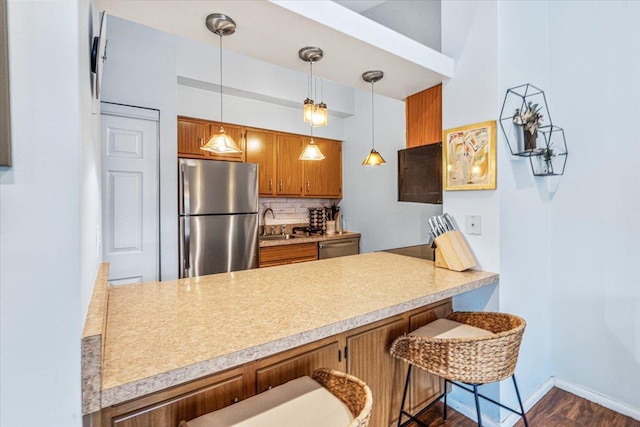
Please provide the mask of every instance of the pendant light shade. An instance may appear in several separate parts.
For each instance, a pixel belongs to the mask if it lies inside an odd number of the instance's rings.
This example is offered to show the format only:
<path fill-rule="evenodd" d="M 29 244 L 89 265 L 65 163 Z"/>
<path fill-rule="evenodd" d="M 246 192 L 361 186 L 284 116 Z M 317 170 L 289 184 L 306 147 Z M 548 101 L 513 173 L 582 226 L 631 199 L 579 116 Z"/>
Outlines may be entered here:
<path fill-rule="evenodd" d="M 363 162 L 362 165 L 369 166 L 376 166 L 381 165 L 386 163 L 385 161 L 379 153 L 374 149 L 372 149 L 368 156 L 366 158 Z"/>
<path fill-rule="evenodd" d="M 382 79 L 384 75 L 383 71 L 377 70 L 371 70 L 373 71 L 368 71 L 362 74 L 363 80 L 371 84 L 371 95 L 372 99 L 371 103 L 372 119 L 372 148 L 370 153 L 365 159 L 361 165 L 368 166 L 377 166 L 382 165 L 386 163 L 385 161 L 378 151 L 375 150 L 374 139 L 375 141 L 375 130 L 374 123 L 375 125 L 374 106 L 374 89 L 373 87 L 374 83 Z"/>
<path fill-rule="evenodd" d="M 325 159 L 325 157 L 318 146 L 314 141 L 312 137 L 299 157 L 299 160 L 304 160 L 319 161 Z"/>
<path fill-rule="evenodd" d="M 313 127 L 322 126 L 326 126 L 328 122 L 328 116 L 327 105 L 323 102 L 317 103 L 311 98 L 314 92 L 313 63 L 318 61 L 323 58 L 323 52 L 321 48 L 308 46 L 299 50 L 299 58 L 309 63 L 308 90 L 308 95 L 303 104 L 303 115 L 304 121 L 310 123 Z M 316 90 L 317 92 L 317 85 L 315 85 Z"/>
<path fill-rule="evenodd" d="M 237 144 L 230 135 L 227 135 L 222 125 L 223 121 L 223 95 L 222 72 L 223 68 L 222 63 L 222 36 L 230 35 L 234 33 L 236 28 L 235 22 L 229 17 L 220 13 L 213 13 L 206 17 L 206 26 L 210 31 L 219 36 L 220 43 L 219 46 L 220 82 L 220 120 L 221 124 L 219 132 L 212 135 L 204 146 L 200 147 L 203 150 L 221 154 L 236 153 L 241 153 L 242 149 Z"/>

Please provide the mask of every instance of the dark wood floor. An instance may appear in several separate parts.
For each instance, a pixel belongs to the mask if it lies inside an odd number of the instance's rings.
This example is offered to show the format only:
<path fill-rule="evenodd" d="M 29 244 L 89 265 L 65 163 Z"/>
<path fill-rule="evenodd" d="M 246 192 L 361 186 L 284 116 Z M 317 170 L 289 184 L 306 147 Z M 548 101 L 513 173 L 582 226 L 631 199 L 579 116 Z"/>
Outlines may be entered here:
<path fill-rule="evenodd" d="M 589 401 L 557 388 L 553 388 L 526 414 L 530 427 L 640 427 L 640 422 L 615 412 Z M 442 421 L 442 403 L 438 403 L 421 417 L 421 420 L 431 427 L 471 427 L 478 426 L 475 422 L 449 408 L 447 422 Z M 524 422 L 520 420 L 515 427 L 524 427 Z M 417 426 L 417 423 L 410 426 Z"/>

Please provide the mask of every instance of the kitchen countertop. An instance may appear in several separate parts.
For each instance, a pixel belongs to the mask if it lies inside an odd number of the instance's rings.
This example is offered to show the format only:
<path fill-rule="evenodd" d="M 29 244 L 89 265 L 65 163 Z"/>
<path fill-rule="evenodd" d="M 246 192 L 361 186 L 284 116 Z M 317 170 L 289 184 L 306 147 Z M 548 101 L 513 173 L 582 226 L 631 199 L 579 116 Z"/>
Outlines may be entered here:
<path fill-rule="evenodd" d="M 376 252 L 309 262 L 162 282 L 151 282 L 113 287 L 109 289 L 102 369 L 101 406 L 106 407 L 189 381 L 361 326 L 481 287 L 498 283 L 498 274 L 475 270 L 456 272 L 436 267 L 432 261 L 381 252 Z"/>
<path fill-rule="evenodd" d="M 331 240 L 335 240 L 359 237 L 362 235 L 355 232 L 343 231 L 342 234 L 335 234 L 313 235 L 305 237 L 297 236 L 293 238 L 288 239 L 276 240 L 259 240 L 259 247 L 265 247 L 287 245 L 291 245 L 303 243 L 314 242 L 318 242 Z"/>

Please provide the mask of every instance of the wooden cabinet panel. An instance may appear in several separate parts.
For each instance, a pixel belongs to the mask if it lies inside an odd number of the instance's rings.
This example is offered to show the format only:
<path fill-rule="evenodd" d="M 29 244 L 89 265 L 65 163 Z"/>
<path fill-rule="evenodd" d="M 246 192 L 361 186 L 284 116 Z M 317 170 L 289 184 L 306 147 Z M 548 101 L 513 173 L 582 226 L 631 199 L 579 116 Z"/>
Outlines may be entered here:
<path fill-rule="evenodd" d="M 110 423 L 104 423 L 104 425 L 115 427 L 177 427 L 181 420 L 189 420 L 224 407 L 228 406 L 234 402 L 247 397 L 244 390 L 246 379 L 243 373 L 238 374 L 213 383 L 203 387 L 167 400 L 113 417 Z"/>
<path fill-rule="evenodd" d="M 310 197 L 329 197 L 342 198 L 342 144 L 336 141 L 314 138 L 315 142 L 326 157 L 321 161 L 303 161 L 304 165 L 304 195 Z M 304 144 L 308 143 L 309 139 L 305 137 Z"/>
<path fill-rule="evenodd" d="M 389 352 L 393 340 L 405 332 L 406 322 L 402 317 L 396 317 L 368 329 L 360 329 L 353 334 L 346 336 L 347 358 L 347 372 L 362 380 L 369 385 L 372 391 L 374 402 L 370 425 L 374 427 L 390 426 L 397 418 L 401 402 L 403 382 L 406 374 L 406 364 L 392 357 Z"/>
<path fill-rule="evenodd" d="M 406 98 L 406 144 L 407 148 L 436 143 L 442 141 L 442 84 L 433 87 L 417 93 Z"/>
<path fill-rule="evenodd" d="M 421 408 L 441 394 L 444 386 L 444 381 L 438 377 L 430 374 L 418 368 L 414 368 L 412 373 L 409 406 L 413 412 Z M 443 318 L 450 314 L 452 310 L 451 304 L 447 302 L 434 307 L 432 306 L 423 311 L 415 312 L 409 316 L 409 332 L 417 329 L 439 318 Z"/>
<path fill-rule="evenodd" d="M 257 163 L 259 172 L 259 196 L 273 196 L 276 192 L 275 172 L 276 160 L 276 136 L 273 132 L 250 129 L 245 130 L 246 156 L 246 162 L 251 163 Z"/>
<path fill-rule="evenodd" d="M 260 248 L 259 255 L 259 267 L 265 267 L 303 262 L 317 260 L 318 258 L 318 247 L 316 242 L 298 244 L 274 246 Z"/>
<path fill-rule="evenodd" d="M 302 353 L 281 361 L 256 369 L 256 392 L 260 393 L 278 385 L 282 384 L 305 375 L 310 376 L 315 369 L 322 367 L 339 370 L 341 369 L 341 362 L 339 356 L 340 345 L 337 339 L 318 348 L 316 344 L 312 346 L 313 349 Z M 281 360 L 282 355 L 278 356 Z"/>
<path fill-rule="evenodd" d="M 277 183 L 276 195 L 281 196 L 302 196 L 303 162 L 298 160 L 303 148 L 303 141 L 302 137 L 293 135 L 278 134 L 277 137 L 276 163 Z"/>
<path fill-rule="evenodd" d="M 206 152 L 199 148 L 205 143 L 205 137 L 208 133 L 208 126 L 202 122 L 183 119 L 178 118 L 178 156 L 181 157 L 202 158 L 206 158 Z"/>

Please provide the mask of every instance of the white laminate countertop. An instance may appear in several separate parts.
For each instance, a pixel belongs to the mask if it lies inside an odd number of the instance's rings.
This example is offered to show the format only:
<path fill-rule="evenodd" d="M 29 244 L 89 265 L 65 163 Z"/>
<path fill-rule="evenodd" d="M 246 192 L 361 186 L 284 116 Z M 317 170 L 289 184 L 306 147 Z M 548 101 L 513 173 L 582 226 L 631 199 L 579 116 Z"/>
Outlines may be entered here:
<path fill-rule="evenodd" d="M 309 262 L 162 282 L 150 282 L 109 288 L 102 369 L 102 407 L 119 403 L 233 367 L 370 323 L 468 291 L 498 282 L 498 274 L 481 271 L 456 272 L 435 267 L 432 261 L 383 252 L 377 252 Z"/>

